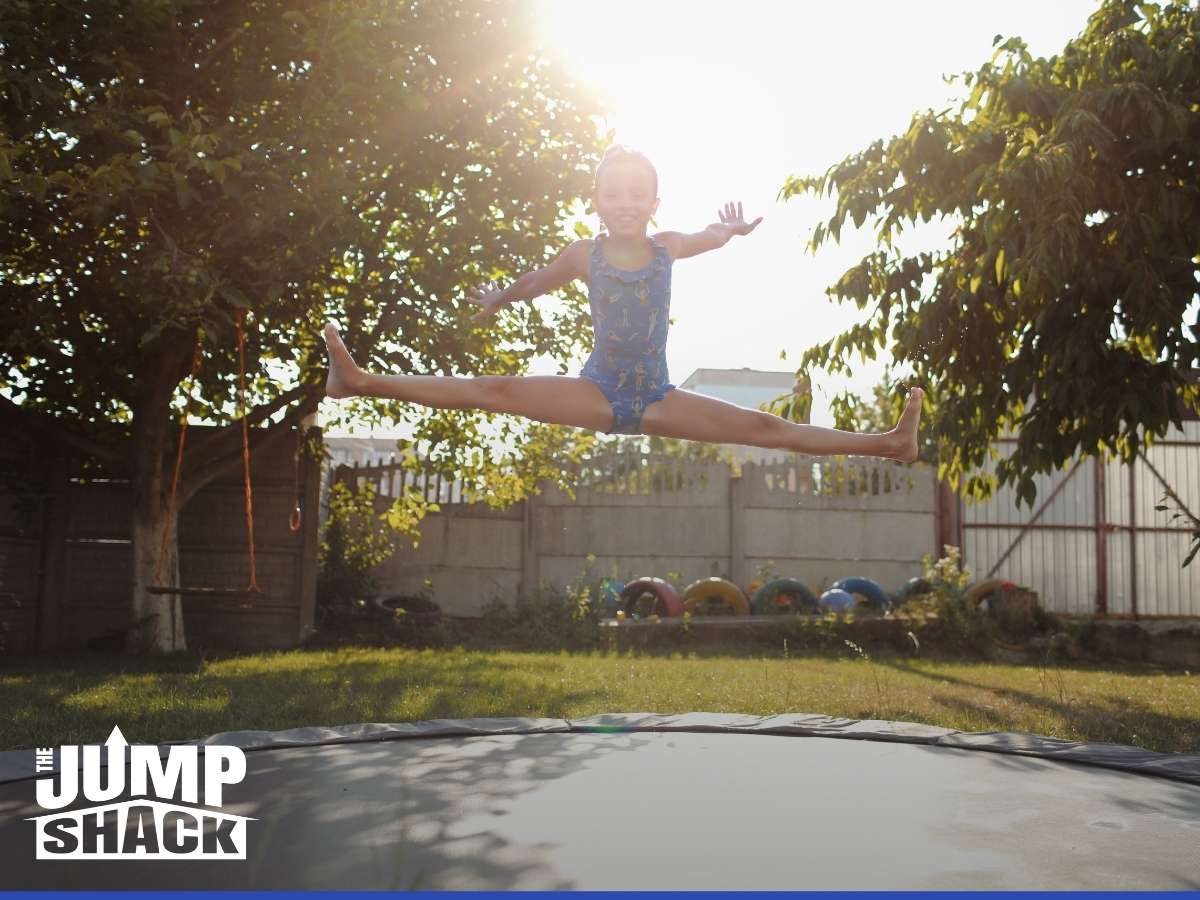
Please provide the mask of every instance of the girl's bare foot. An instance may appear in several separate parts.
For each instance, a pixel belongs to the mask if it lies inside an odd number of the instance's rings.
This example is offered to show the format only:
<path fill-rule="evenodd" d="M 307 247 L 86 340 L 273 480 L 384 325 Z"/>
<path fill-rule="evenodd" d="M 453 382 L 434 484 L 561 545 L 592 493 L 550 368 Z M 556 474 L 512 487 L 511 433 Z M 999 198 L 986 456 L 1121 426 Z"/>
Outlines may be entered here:
<path fill-rule="evenodd" d="M 326 395 L 331 398 L 340 399 L 358 395 L 362 372 L 354 361 L 341 338 L 336 326 L 332 323 L 327 323 L 323 332 L 327 347 L 329 362 L 329 370 L 326 383 Z"/>
<path fill-rule="evenodd" d="M 887 455 L 906 463 L 916 460 L 918 454 L 917 435 L 922 406 L 923 392 L 922 388 L 912 388 L 909 392 L 907 403 L 895 428 L 887 434 L 894 440 L 894 451 Z"/>

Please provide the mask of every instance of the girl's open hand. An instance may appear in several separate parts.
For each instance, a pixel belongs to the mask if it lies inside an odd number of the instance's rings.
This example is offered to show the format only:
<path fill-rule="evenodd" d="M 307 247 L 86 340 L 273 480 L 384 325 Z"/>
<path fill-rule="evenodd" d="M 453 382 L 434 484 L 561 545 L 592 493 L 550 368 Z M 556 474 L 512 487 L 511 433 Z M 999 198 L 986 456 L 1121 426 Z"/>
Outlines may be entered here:
<path fill-rule="evenodd" d="M 743 219 L 742 203 L 738 201 L 736 205 L 731 202 L 726 204 L 723 211 L 719 211 L 720 221 L 731 229 L 732 233 L 736 235 L 747 235 L 755 229 L 762 221 L 763 217 L 759 217 L 749 224 Z"/>
<path fill-rule="evenodd" d="M 504 291 L 498 288 L 495 282 L 491 282 L 468 294 L 469 299 L 483 308 L 477 312 L 471 317 L 471 321 L 480 321 L 496 314 L 505 306 Z"/>

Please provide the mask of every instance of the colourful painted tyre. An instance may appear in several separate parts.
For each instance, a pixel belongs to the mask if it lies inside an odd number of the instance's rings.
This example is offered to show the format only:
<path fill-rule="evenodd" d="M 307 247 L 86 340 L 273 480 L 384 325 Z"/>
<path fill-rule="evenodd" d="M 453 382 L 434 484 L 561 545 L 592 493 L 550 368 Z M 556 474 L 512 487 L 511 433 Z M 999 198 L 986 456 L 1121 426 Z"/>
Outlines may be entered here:
<path fill-rule="evenodd" d="M 862 577 L 850 577 L 835 582 L 830 588 L 839 589 L 851 594 L 859 594 L 866 598 L 872 606 L 881 611 L 891 610 L 892 603 L 885 590 L 877 583 L 870 579 Z"/>
<path fill-rule="evenodd" d="M 908 580 L 899 590 L 896 595 L 897 601 L 902 602 L 911 598 L 931 593 L 933 589 L 931 584 L 924 577 L 913 577 Z"/>
<path fill-rule="evenodd" d="M 741 589 L 731 582 L 717 577 L 710 577 L 695 581 L 686 588 L 682 596 L 684 611 L 695 616 L 716 616 L 727 615 L 746 616 L 750 614 L 749 603 Z"/>
<path fill-rule="evenodd" d="M 1002 579 L 989 579 L 972 585 L 965 594 L 965 600 L 967 607 L 973 610 L 977 608 L 980 602 L 990 594 L 1000 589 L 1006 582 Z"/>
<path fill-rule="evenodd" d="M 644 577 L 628 582 L 621 593 L 620 609 L 630 618 L 648 618 L 653 615 L 664 617 L 681 617 L 683 613 L 683 604 L 676 590 L 669 582 L 657 577 Z"/>
<path fill-rule="evenodd" d="M 848 612 L 853 610 L 856 601 L 852 595 L 846 591 L 838 588 L 831 588 L 823 593 L 818 601 L 819 606 L 822 611 Z"/>
<path fill-rule="evenodd" d="M 753 615 L 767 615 L 818 612 L 817 598 L 806 585 L 795 579 L 784 578 L 770 581 L 755 592 L 751 604 Z"/>

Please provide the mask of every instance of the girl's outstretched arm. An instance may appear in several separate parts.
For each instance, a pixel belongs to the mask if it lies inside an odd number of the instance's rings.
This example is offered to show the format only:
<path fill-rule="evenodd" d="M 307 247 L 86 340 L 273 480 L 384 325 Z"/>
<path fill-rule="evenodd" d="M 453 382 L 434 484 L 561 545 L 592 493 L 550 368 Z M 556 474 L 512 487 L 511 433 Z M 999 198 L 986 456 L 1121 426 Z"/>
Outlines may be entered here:
<path fill-rule="evenodd" d="M 501 289 L 494 284 L 488 284 L 468 295 L 471 301 L 483 308 L 472 316 L 472 321 L 477 321 L 494 315 L 506 305 L 523 300 L 531 300 L 557 289 L 576 279 L 587 277 L 588 257 L 588 240 L 577 240 L 567 247 L 558 257 L 545 267 L 522 275 L 505 288 Z"/>
<path fill-rule="evenodd" d="M 720 221 L 709 226 L 702 232 L 688 234 L 680 232 L 661 232 L 657 236 L 667 248 L 674 259 L 686 258 L 724 246 L 735 235 L 748 235 L 762 222 L 761 216 L 748 224 L 743 217 L 742 204 L 729 202 L 719 213 Z"/>

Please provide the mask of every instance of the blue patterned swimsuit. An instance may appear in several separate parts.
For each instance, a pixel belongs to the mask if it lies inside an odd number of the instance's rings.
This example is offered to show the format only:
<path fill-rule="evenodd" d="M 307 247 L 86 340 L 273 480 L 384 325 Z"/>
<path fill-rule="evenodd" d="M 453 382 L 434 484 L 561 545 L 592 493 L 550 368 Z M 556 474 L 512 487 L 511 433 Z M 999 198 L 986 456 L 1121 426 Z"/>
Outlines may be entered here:
<path fill-rule="evenodd" d="M 643 411 L 676 387 L 669 382 L 665 350 L 668 328 L 672 260 L 665 246 L 654 237 L 649 238 L 656 254 L 648 266 L 636 271 L 618 269 L 605 258 L 601 247 L 606 235 L 602 234 L 593 241 L 588 282 L 590 308 L 595 334 L 594 349 L 579 375 L 596 383 L 613 408 L 613 421 L 606 433 L 639 434 Z"/>

